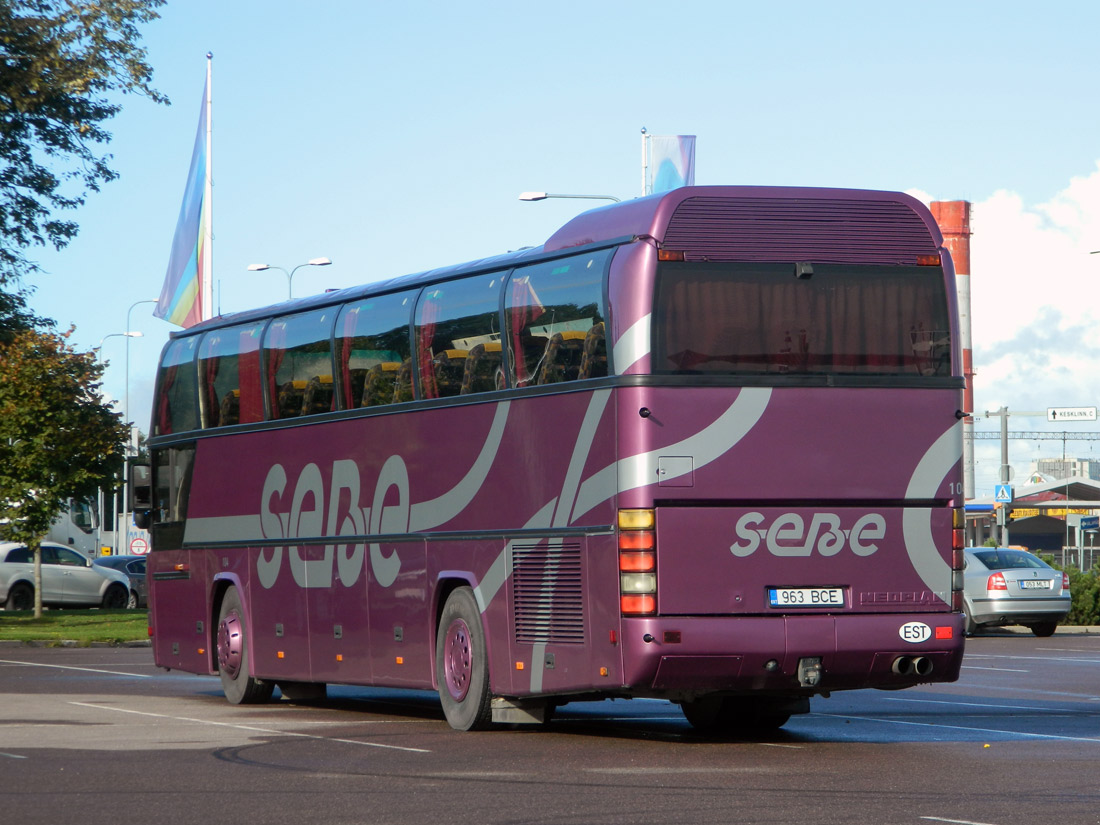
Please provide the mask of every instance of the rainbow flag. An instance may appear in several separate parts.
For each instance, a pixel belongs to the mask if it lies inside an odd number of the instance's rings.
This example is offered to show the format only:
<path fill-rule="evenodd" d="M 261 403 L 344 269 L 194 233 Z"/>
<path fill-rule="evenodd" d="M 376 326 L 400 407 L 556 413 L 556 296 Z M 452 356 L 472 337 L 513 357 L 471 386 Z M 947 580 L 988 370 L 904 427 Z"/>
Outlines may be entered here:
<path fill-rule="evenodd" d="M 696 136 L 648 136 L 646 167 L 645 194 L 665 192 L 683 186 L 694 185 L 695 149 Z"/>
<path fill-rule="evenodd" d="M 211 317 L 209 284 L 211 279 L 209 140 L 208 126 L 209 122 L 210 81 L 209 72 L 186 186 L 173 240 L 169 264 L 154 315 L 185 328 Z"/>

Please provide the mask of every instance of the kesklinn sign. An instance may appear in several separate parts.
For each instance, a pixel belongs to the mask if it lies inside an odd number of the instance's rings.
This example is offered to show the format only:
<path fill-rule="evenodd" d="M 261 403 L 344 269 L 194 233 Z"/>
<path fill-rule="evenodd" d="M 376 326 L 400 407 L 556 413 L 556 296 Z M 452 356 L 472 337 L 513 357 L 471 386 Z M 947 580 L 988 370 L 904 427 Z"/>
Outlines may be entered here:
<path fill-rule="evenodd" d="M 1097 409 L 1094 405 L 1093 407 L 1055 407 L 1047 409 L 1047 417 L 1048 421 L 1056 421 L 1060 422 L 1073 421 L 1097 421 Z"/>

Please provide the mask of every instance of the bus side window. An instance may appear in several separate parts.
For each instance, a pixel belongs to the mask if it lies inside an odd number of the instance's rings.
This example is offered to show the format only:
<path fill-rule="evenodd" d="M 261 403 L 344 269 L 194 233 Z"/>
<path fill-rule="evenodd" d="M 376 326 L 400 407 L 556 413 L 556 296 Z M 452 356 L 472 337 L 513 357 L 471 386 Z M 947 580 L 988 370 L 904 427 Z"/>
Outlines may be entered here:
<path fill-rule="evenodd" d="M 336 309 L 329 307 L 324 309 L 306 312 L 275 319 L 264 334 L 264 351 L 268 391 L 271 399 L 270 418 L 285 419 L 335 410 L 332 382 L 333 369 L 331 337 Z"/>
<path fill-rule="evenodd" d="M 416 295 L 415 291 L 389 294 L 351 303 L 342 308 L 336 323 L 336 349 L 339 365 L 337 372 L 343 409 L 380 406 L 411 399 L 411 346 L 409 336 L 409 324 Z"/>
<path fill-rule="evenodd" d="M 195 359 L 198 337 L 173 339 L 165 349 L 158 372 L 153 421 L 153 435 L 163 435 L 184 432 L 198 428 L 198 394 Z"/>
<path fill-rule="evenodd" d="M 605 334 L 604 279 L 613 250 L 600 251 L 531 265 L 515 270 L 506 289 L 505 318 L 508 327 L 506 337 L 509 372 L 513 386 L 520 387 L 606 377 L 608 370 Z"/>
<path fill-rule="evenodd" d="M 505 277 L 504 273 L 494 272 L 448 282 L 425 288 L 417 304 L 415 334 L 420 398 L 435 398 L 456 396 L 463 393 L 495 389 L 495 381 L 478 385 L 485 388 L 475 390 L 472 380 L 468 386 L 465 379 L 470 351 L 483 344 L 482 353 L 486 352 L 490 344 L 500 346 L 499 298 Z"/>
<path fill-rule="evenodd" d="M 262 400 L 259 370 L 259 346 L 262 323 L 254 323 L 210 332 L 204 336 L 199 347 L 198 369 L 200 389 L 200 404 L 203 428 L 229 426 L 239 423 L 254 423 L 262 420 Z"/>
<path fill-rule="evenodd" d="M 150 513 L 152 544 L 153 550 L 178 549 L 182 546 L 191 482 L 195 444 L 187 444 L 155 451 L 153 458 L 153 494 L 152 509 Z"/>

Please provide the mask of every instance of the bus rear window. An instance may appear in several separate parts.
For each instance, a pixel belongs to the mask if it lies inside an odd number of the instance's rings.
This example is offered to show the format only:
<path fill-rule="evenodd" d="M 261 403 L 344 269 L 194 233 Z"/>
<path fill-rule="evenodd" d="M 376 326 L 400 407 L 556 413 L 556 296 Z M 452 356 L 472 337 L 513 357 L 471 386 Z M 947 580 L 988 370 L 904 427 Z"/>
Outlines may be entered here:
<path fill-rule="evenodd" d="M 935 267 L 893 267 L 858 265 L 812 264 L 812 274 L 804 271 L 797 277 L 795 263 L 698 263 L 668 262 L 659 266 L 654 323 L 653 372 L 665 374 L 790 375 L 949 376 L 951 370 L 950 329 L 942 269 Z"/>

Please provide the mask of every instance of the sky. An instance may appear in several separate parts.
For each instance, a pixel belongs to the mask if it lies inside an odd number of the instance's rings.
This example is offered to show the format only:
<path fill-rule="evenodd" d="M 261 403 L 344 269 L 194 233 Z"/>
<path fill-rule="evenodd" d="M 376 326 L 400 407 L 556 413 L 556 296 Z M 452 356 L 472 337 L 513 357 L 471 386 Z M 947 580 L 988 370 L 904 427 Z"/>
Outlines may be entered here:
<path fill-rule="evenodd" d="M 288 278 L 280 271 L 248 272 L 249 264 L 266 263 L 289 269 L 318 256 L 330 257 L 332 266 L 297 270 L 295 296 L 366 283 L 543 243 L 563 222 L 593 204 L 580 200 L 518 201 L 523 190 L 636 197 L 641 193 L 641 132 L 697 135 L 696 183 L 846 187 L 907 191 L 927 200 L 972 201 L 972 304 L 976 412 L 1100 405 L 1100 254 L 1100 177 L 1099 4 L 1094 2 L 844 2 L 751 3 L 734 0 L 520 3 L 353 0 L 170 0 L 143 35 L 156 86 L 173 105 L 126 96 L 108 149 L 120 176 L 71 215 L 82 229 L 64 251 L 35 250 L 45 271 L 34 279 L 31 309 L 75 330 L 72 341 L 84 348 L 100 347 L 108 366 L 103 389 L 136 424 L 147 429 L 157 357 L 173 326 L 150 315 L 163 282 L 202 104 L 207 52 L 213 52 L 214 303 L 224 314 L 283 301 Z M 1012 441 L 1008 449 L 1018 482 L 1036 457 L 1061 457 L 1063 441 Z M 1001 466 L 997 441 L 977 441 L 976 493 L 990 496 Z M 1100 431 L 1098 423 L 1049 425 L 1044 417 L 1012 415 L 1009 430 Z M 1070 441 L 1068 455 L 1100 460 L 1100 441 Z M 976 430 L 998 431 L 999 420 L 978 418 Z"/>

